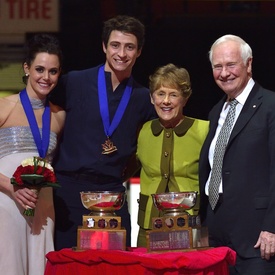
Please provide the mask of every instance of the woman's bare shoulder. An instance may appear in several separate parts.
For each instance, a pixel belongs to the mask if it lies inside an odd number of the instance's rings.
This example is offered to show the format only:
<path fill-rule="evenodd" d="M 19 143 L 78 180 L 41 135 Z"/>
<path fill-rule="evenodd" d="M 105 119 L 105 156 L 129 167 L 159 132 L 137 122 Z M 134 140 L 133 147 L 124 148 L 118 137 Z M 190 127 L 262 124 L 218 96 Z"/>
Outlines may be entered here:
<path fill-rule="evenodd" d="M 1 122 L 5 121 L 6 119 L 17 104 L 19 100 L 19 98 L 18 94 L 14 94 L 6 97 L 0 97 L 0 124 L 2 124 Z"/>
<path fill-rule="evenodd" d="M 63 128 L 66 115 L 66 114 L 65 110 L 60 107 L 60 106 L 50 103 L 52 115 L 52 127 L 53 131 L 57 133 L 59 135 Z"/>
<path fill-rule="evenodd" d="M 2 112 L 2 111 L 6 110 L 13 109 L 18 102 L 19 101 L 19 97 L 18 94 L 13 94 L 15 95 L 11 95 L 4 97 L 0 97 L 0 102 L 1 114 Z"/>

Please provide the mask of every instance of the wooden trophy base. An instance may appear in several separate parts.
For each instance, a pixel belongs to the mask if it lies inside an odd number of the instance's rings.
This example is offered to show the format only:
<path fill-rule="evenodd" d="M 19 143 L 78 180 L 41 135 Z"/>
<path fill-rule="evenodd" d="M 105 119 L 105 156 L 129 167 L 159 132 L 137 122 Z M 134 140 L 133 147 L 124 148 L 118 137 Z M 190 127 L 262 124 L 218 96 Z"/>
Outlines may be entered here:
<path fill-rule="evenodd" d="M 78 228 L 77 246 L 77 250 L 99 249 L 108 250 L 126 250 L 126 230 L 124 229 L 119 229 L 115 230 L 111 229 L 84 229 L 81 227 Z"/>
<path fill-rule="evenodd" d="M 146 230 L 146 236 L 147 248 L 148 252 L 154 252 L 177 251 L 188 251 L 193 250 L 204 249 L 208 248 L 208 232 L 206 227 L 201 227 L 199 219 L 197 216 L 191 216 L 187 214 L 183 214 L 178 216 L 169 216 L 153 218 L 152 221 L 152 230 Z"/>
<path fill-rule="evenodd" d="M 78 226 L 77 239 L 77 250 L 99 249 L 108 250 L 126 250 L 126 230 L 121 227 L 121 217 L 115 216 L 91 216 L 83 215 L 83 226 Z"/>
<path fill-rule="evenodd" d="M 187 229 L 175 230 L 151 230 L 146 232 L 147 244 L 147 248 L 148 252 L 157 252 L 172 251 L 177 250 L 190 249 L 192 246 L 192 232 L 191 234 L 192 229 L 190 228 L 185 228 Z"/>

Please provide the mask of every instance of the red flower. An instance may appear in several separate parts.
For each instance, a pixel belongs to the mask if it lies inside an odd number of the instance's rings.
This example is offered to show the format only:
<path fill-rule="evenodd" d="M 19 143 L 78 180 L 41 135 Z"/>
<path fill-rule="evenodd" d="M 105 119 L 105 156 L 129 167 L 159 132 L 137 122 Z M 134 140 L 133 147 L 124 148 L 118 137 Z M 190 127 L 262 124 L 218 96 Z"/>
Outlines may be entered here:
<path fill-rule="evenodd" d="M 11 183 L 20 186 L 38 190 L 43 187 L 59 187 L 59 185 L 56 181 L 56 177 L 54 173 L 53 169 L 50 164 L 43 159 L 38 157 L 32 157 L 34 158 L 24 160 L 20 166 L 18 166 L 11 179 Z M 33 216 L 34 214 L 34 209 L 28 209 L 24 211 L 24 215 Z"/>

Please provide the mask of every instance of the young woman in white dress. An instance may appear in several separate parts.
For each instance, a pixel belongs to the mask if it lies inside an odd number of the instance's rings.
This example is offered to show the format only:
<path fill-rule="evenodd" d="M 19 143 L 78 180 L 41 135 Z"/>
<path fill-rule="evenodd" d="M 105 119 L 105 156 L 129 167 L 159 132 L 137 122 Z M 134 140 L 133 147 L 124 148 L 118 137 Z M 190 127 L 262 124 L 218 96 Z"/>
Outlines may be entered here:
<path fill-rule="evenodd" d="M 65 113 L 62 109 L 48 101 L 47 96 L 56 85 L 61 71 L 62 55 L 58 41 L 54 36 L 46 34 L 38 34 L 31 38 L 28 44 L 26 57 L 23 67 L 25 75 L 23 79 L 27 87 L 18 94 L 11 95 L 0 99 L 0 222 L 0 262 L 1 274 L 14 275 L 44 275 L 46 261 L 45 254 L 54 249 L 53 242 L 54 212 L 51 187 L 42 188 L 38 195 L 26 187 L 19 187 L 11 184 L 10 179 L 17 168 L 24 159 L 39 156 L 45 158 L 51 162 L 57 143 L 57 139 L 63 128 Z M 23 213 L 27 207 L 35 208 L 35 213 L 33 217 L 27 217 Z"/>

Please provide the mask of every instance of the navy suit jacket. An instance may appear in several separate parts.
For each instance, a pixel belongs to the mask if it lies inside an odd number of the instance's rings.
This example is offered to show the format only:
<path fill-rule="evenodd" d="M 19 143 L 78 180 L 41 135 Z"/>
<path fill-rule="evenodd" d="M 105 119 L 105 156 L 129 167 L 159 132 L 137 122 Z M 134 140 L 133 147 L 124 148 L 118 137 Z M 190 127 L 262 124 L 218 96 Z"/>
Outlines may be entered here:
<path fill-rule="evenodd" d="M 261 231 L 267 231 L 275 233 L 275 93 L 265 89 L 256 83 L 252 89 L 235 124 L 228 142 L 227 148 L 224 156 L 222 172 L 223 190 L 223 201 L 226 211 L 227 222 L 223 225 L 231 236 L 232 243 L 238 254 L 248 257 L 252 257 L 259 256 L 259 251 L 253 248 L 257 241 Z M 208 158 L 209 148 L 217 127 L 220 113 L 227 96 L 224 96 L 224 98 L 214 106 L 209 115 L 210 125 L 210 130 L 201 151 L 200 162 L 199 166 L 201 202 L 200 211 L 202 222 L 207 225 L 207 212 L 208 198 L 205 194 L 205 185 L 209 175 L 210 169 Z"/>

